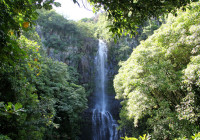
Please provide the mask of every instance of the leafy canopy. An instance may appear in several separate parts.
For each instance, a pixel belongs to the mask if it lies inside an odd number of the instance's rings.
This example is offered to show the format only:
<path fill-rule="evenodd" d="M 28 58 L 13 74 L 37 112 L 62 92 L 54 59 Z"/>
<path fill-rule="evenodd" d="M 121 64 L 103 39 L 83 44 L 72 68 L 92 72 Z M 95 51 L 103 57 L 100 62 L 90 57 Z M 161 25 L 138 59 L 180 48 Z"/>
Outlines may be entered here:
<path fill-rule="evenodd" d="M 199 95 L 199 53 L 200 55 L 199 46 L 200 40 L 199 36 L 200 30 L 199 21 L 200 13 L 199 15 L 200 8 L 199 3 L 190 5 L 192 6 L 191 10 L 187 10 L 184 12 L 180 10 L 177 17 L 170 14 L 166 24 L 164 24 L 151 36 L 146 41 L 142 41 L 140 45 L 135 49 L 128 60 L 124 62 L 119 70 L 119 74 L 115 76 L 114 83 L 114 87 L 117 94 L 116 98 L 124 100 L 122 102 L 123 107 L 121 111 L 120 115 L 123 120 L 119 122 L 124 126 L 129 122 L 133 120 L 135 126 L 141 125 L 141 121 L 146 120 L 145 122 L 152 135 L 156 139 L 162 138 L 165 139 L 171 139 L 178 136 L 182 137 L 191 135 L 199 130 L 199 104 L 200 100 Z"/>
<path fill-rule="evenodd" d="M 117 34 L 117 36 L 121 36 L 124 30 L 125 30 L 130 33 L 133 34 L 135 33 L 137 28 L 138 28 L 138 25 L 142 25 L 144 22 L 153 17 L 158 17 L 161 15 L 171 13 L 176 14 L 177 9 L 181 8 L 185 9 L 189 3 L 199 1 L 197 0 L 147 0 L 87 0 L 92 4 L 93 4 L 96 9 L 98 9 L 102 8 L 108 13 L 108 17 L 112 22 L 113 23 L 110 27 L 110 31 Z"/>

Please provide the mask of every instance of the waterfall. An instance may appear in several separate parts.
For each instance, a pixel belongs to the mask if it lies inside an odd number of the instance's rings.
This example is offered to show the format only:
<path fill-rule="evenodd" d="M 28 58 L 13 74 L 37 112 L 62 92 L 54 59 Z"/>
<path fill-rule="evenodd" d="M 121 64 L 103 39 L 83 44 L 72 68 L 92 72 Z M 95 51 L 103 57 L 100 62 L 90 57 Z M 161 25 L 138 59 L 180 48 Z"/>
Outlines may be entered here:
<path fill-rule="evenodd" d="M 118 130 L 117 129 L 118 125 L 116 120 L 114 120 L 112 116 L 107 107 L 107 97 L 105 87 L 106 89 L 107 75 L 107 67 L 106 69 L 107 61 L 107 47 L 105 43 L 101 40 L 99 40 L 99 47 L 97 55 L 95 59 L 96 69 L 96 82 L 95 101 L 95 105 L 93 109 L 92 116 L 92 134 L 93 140 L 116 140 L 120 139 L 119 136 Z"/>

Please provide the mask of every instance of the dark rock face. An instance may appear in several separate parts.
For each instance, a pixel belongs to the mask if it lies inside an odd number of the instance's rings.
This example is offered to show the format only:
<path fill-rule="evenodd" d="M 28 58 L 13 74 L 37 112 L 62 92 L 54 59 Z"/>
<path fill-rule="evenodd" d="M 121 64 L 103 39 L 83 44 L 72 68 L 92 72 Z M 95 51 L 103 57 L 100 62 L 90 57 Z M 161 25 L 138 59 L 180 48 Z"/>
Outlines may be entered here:
<path fill-rule="evenodd" d="M 108 104 L 109 105 L 108 108 L 110 111 L 110 112 L 115 120 L 119 120 L 119 115 L 120 105 L 120 101 L 115 99 L 115 94 L 111 94 L 113 95 L 109 95 L 108 98 L 109 98 L 108 101 L 109 101 Z"/>
<path fill-rule="evenodd" d="M 93 74 L 94 76 L 94 59 L 96 51 L 97 41 L 95 40 L 91 40 L 90 38 L 90 45 L 89 43 L 85 44 L 80 48 L 76 46 L 74 46 L 68 47 L 67 51 L 60 51 L 53 48 L 45 48 L 46 51 L 48 56 L 56 60 L 61 61 L 67 64 L 67 65 L 75 67 L 80 75 L 80 76 L 79 80 L 80 84 L 89 84 L 92 80 L 94 78 Z"/>
<path fill-rule="evenodd" d="M 47 55 L 51 58 L 56 60 L 61 61 L 72 67 L 76 68 L 78 73 L 80 74 L 79 82 L 81 82 L 78 84 L 86 84 L 90 85 L 92 80 L 94 77 L 94 59 L 97 51 L 98 45 L 98 40 L 94 38 L 89 37 L 85 37 L 87 36 L 81 38 L 69 33 L 65 34 L 65 35 L 55 30 L 49 33 L 44 32 L 42 27 L 38 25 L 36 28 L 36 30 L 40 37 L 43 43 L 44 48 L 43 48 Z M 49 35 L 51 33 L 52 37 L 53 35 L 57 40 L 52 43 L 58 43 L 56 44 L 52 44 L 53 46 L 49 45 L 51 44 L 51 39 Z M 47 43 L 48 47 L 45 47 Z M 90 88 L 93 86 L 89 86 Z M 62 45 L 65 44 L 64 46 Z"/>
<path fill-rule="evenodd" d="M 91 95 L 88 99 L 89 103 L 88 104 L 88 109 L 87 109 L 83 112 L 82 117 L 83 118 L 81 124 L 81 132 L 80 139 L 83 140 L 92 140 L 92 114 L 93 112 L 92 107 L 93 107 L 95 103 L 94 102 L 94 95 Z"/>
<path fill-rule="evenodd" d="M 94 61 L 98 46 L 98 41 L 90 38 L 87 38 L 85 41 L 85 43 L 78 52 L 82 55 L 80 55 L 80 59 L 78 65 L 78 72 L 79 72 L 81 76 L 80 81 L 82 83 L 91 83 L 93 81 L 94 75 Z"/>

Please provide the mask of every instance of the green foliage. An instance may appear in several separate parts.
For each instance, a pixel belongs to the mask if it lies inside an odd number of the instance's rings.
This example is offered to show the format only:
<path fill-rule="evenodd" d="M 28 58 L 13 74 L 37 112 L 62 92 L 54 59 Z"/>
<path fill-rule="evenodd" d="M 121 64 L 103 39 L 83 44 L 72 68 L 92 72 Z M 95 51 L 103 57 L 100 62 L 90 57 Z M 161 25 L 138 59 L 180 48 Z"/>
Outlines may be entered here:
<path fill-rule="evenodd" d="M 2 135 L 0 133 L 0 140 L 11 140 L 8 136 Z"/>
<path fill-rule="evenodd" d="M 55 112 L 53 116 L 51 117 L 54 117 L 54 122 L 55 124 L 59 124 L 59 128 L 51 130 L 51 134 L 49 131 L 47 138 L 54 138 L 51 136 L 56 135 L 62 139 L 63 138 L 70 137 L 75 138 L 79 133 L 79 127 L 78 123 L 80 119 L 80 113 L 85 109 L 87 105 L 87 101 L 86 97 L 85 90 L 82 86 L 76 85 L 77 81 L 76 77 L 73 76 L 78 75 L 75 71 L 75 70 L 69 67 L 65 64 L 64 63 L 51 60 L 52 59 L 45 58 L 41 67 L 43 69 L 42 70 L 35 84 L 37 88 L 37 93 L 40 94 L 41 99 L 44 99 L 44 105 L 48 107 L 48 111 L 53 112 Z M 48 117 L 46 114 L 44 116 Z M 50 103 L 46 102 L 49 101 Z"/>
<path fill-rule="evenodd" d="M 152 137 L 148 134 L 149 135 L 144 134 L 143 136 L 139 136 L 139 138 L 137 139 L 138 138 L 128 137 L 126 136 L 124 137 L 121 138 L 125 140 L 150 140 L 151 138 Z M 194 136 L 191 136 L 190 140 L 199 140 L 200 138 L 200 133 L 195 133 Z M 174 140 L 188 140 L 188 138 L 184 137 L 185 138 L 179 138 Z"/>
<path fill-rule="evenodd" d="M 27 139 L 31 137 L 37 139 L 41 139 L 43 136 L 43 132 L 44 126 L 38 125 L 36 124 L 43 124 L 48 120 L 43 120 L 42 116 L 38 110 L 40 106 L 39 102 L 38 97 L 35 93 L 35 87 L 30 83 L 35 80 L 39 71 L 40 63 L 37 61 L 41 58 L 37 50 L 38 48 L 37 43 L 29 41 L 22 35 L 17 41 L 23 51 L 24 56 L 20 59 L 16 59 L 14 66 L 4 63 L 1 68 L 1 74 L 0 72 L 1 77 L 0 81 L 1 85 L 0 89 L 1 97 L 1 101 L 5 102 L 4 106 L 4 110 L 1 109 L 1 113 L 5 114 L 1 118 L 0 125 L 1 123 L 2 128 L 0 133 L 5 134 L 13 139 Z M 9 112 L 6 114 L 3 112 Z"/>
<path fill-rule="evenodd" d="M 85 90 L 82 86 L 78 85 L 78 73 L 72 68 L 63 63 L 55 61 L 40 55 L 39 47 L 37 42 L 31 41 L 22 35 L 21 37 L 17 39 L 13 36 L 16 40 L 20 48 L 23 52 L 19 58 L 15 60 L 15 65 L 10 65 L 6 62 L 2 63 L 0 71 L 1 78 L 0 79 L 0 96 L 1 94 L 0 103 L 0 120 L 1 130 L 0 132 L 2 137 L 7 138 L 8 135 L 12 139 L 33 139 L 38 140 L 46 138 L 51 139 L 55 138 L 54 135 L 61 139 L 62 139 L 65 134 L 68 137 L 75 138 L 79 134 L 78 123 L 80 119 L 79 115 L 87 106 L 86 102 L 87 102 Z M 32 36 L 30 31 L 27 36 Z M 34 32 L 32 32 L 34 37 Z"/>
<path fill-rule="evenodd" d="M 133 35 L 137 30 L 138 26 L 144 24 L 144 22 L 153 17 L 158 17 L 161 15 L 171 13 L 176 14 L 177 9 L 181 8 L 185 11 L 187 6 L 192 2 L 197 1 L 199 0 L 187 0 L 183 1 L 177 0 L 165 1 L 159 0 L 155 1 L 141 0 L 134 0 L 118 1 L 114 1 L 94 0 L 89 0 L 89 1 L 98 11 L 101 7 L 108 13 L 108 17 L 111 21 L 113 25 L 110 25 L 110 31 L 117 35 L 115 36 L 121 37 L 124 31 L 125 30 Z"/>
<path fill-rule="evenodd" d="M 198 36 L 199 34 L 199 8 L 199 3 L 196 4 L 192 4 L 192 9 L 184 12 L 179 10 L 177 18 L 171 15 L 170 14 L 166 24 L 163 25 L 151 36 L 147 40 L 142 42 L 133 52 L 128 60 L 122 63 L 118 75 L 115 76 L 114 83 L 114 87 L 117 94 L 116 98 L 124 100 L 122 103 L 123 107 L 120 116 L 123 116 L 123 120 L 119 122 L 126 128 L 127 123 L 134 119 L 134 126 L 143 125 L 138 122 L 148 116 L 148 118 L 144 124 L 147 124 L 147 130 L 151 132 L 152 138 L 159 139 L 170 139 L 178 137 L 188 137 L 199 130 L 198 122 L 199 124 L 199 76 L 200 76 L 198 71 L 199 67 L 199 58 L 198 60 L 199 50 L 198 48 L 200 40 Z"/>
<path fill-rule="evenodd" d="M 200 60 L 199 62 L 200 58 L 199 55 L 197 55 L 199 51 L 198 49 L 198 45 L 193 49 L 192 53 L 198 56 L 195 56 L 191 57 L 191 62 L 188 64 L 186 69 L 184 69 L 183 74 L 184 72 L 183 81 L 183 88 L 185 91 L 185 97 L 181 100 L 180 105 L 177 106 L 177 112 L 179 112 L 179 119 L 184 119 L 188 120 L 192 123 L 193 123 L 197 122 L 200 114 L 199 109 L 199 103 L 200 99 L 198 94 L 199 90 L 199 80 L 200 72 L 199 74 Z M 197 33 L 199 31 L 195 28 L 195 29 L 197 32 L 194 33 Z"/>
<path fill-rule="evenodd" d="M 23 31 L 22 34 L 29 40 L 37 42 L 38 45 L 41 46 L 42 46 L 42 44 L 41 39 L 36 31 L 36 29 L 37 28 L 33 27 L 31 28 L 27 31 Z"/>
<path fill-rule="evenodd" d="M 47 0 L 42 1 L 40 0 L 17 0 L 13 1 L 9 0 L 1 0 L 0 3 L 1 14 L 0 17 L 1 21 L 0 22 L 1 27 L 0 30 L 0 47 L 1 45 L 0 51 L 1 55 L 0 56 L 2 62 L 14 63 L 12 59 L 17 59 L 22 51 L 16 41 L 16 40 L 11 37 L 13 35 L 17 35 L 15 36 L 19 37 L 22 30 L 26 30 L 30 29 L 30 26 L 32 26 L 33 22 L 37 17 L 38 13 L 37 15 L 36 9 L 44 8 L 46 9 L 50 9 L 52 8 L 52 4 L 56 4 L 57 6 L 60 5 L 52 0 L 51 1 Z"/>
<path fill-rule="evenodd" d="M 88 22 L 82 22 L 80 21 L 76 23 L 72 21 L 70 21 L 66 19 L 62 16 L 58 14 L 54 11 L 53 10 L 49 11 L 42 9 L 43 10 L 38 10 L 39 16 L 36 22 L 38 23 L 42 32 L 43 41 L 45 45 L 45 47 L 54 48 L 61 51 L 65 50 L 65 51 L 69 48 L 67 47 L 76 46 L 82 46 L 86 38 L 93 38 L 94 31 L 93 26 L 93 24 Z"/>
<path fill-rule="evenodd" d="M 111 23 L 108 21 L 107 16 L 104 12 L 103 14 L 100 14 L 96 16 L 97 23 L 95 25 L 95 30 L 96 28 L 95 35 L 96 37 L 102 39 L 106 40 L 107 42 L 114 39 L 112 39 L 112 35 L 109 31 L 109 28 L 108 27 Z"/>
<path fill-rule="evenodd" d="M 200 132 L 198 133 L 197 133 L 193 136 L 191 136 L 191 140 L 199 140 L 200 138 Z"/>
<path fill-rule="evenodd" d="M 155 30 L 156 30 L 160 27 L 161 23 L 160 20 L 158 20 L 151 18 L 153 19 L 148 20 L 143 26 L 143 28 L 142 26 L 143 30 L 141 34 L 138 30 L 139 34 L 138 32 L 138 39 L 139 41 L 144 40 L 146 40 L 148 37 L 149 36 L 153 34 Z"/>
<path fill-rule="evenodd" d="M 0 106 L 1 110 L 0 108 L 1 113 L 0 111 L 0 116 L 4 116 L 8 117 L 12 114 L 19 115 L 21 114 L 19 113 L 24 111 L 21 104 L 20 103 L 16 103 L 14 106 L 11 102 L 9 102 L 6 104 L 5 104 L 2 102 L 0 102 Z"/>
<path fill-rule="evenodd" d="M 122 139 L 126 140 L 150 140 L 151 138 L 152 137 L 148 134 L 146 135 L 145 133 L 143 136 L 139 136 L 139 138 L 137 139 L 138 138 L 129 137 L 125 136 L 124 139 L 122 136 Z"/>
<path fill-rule="evenodd" d="M 122 139 L 127 140 L 139 140 L 136 138 L 128 138 L 126 135 L 123 139 L 123 136 Z"/>

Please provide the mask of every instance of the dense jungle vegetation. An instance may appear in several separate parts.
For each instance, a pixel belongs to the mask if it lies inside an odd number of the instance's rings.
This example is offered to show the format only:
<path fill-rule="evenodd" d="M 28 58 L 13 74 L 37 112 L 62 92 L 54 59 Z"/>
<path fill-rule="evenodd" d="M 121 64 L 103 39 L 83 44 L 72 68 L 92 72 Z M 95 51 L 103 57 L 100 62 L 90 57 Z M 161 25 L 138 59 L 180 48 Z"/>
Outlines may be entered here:
<path fill-rule="evenodd" d="M 80 131 L 81 114 L 87 107 L 87 99 L 93 91 L 94 86 L 93 83 L 94 74 L 93 67 L 93 62 L 97 49 L 99 38 L 107 42 L 108 50 L 108 64 L 109 90 L 116 92 L 116 98 L 120 100 L 122 106 L 120 113 L 119 128 L 125 131 L 127 136 L 123 139 L 135 139 L 140 136 L 140 139 L 180 139 L 184 140 L 189 139 L 200 139 L 200 123 L 200 97 L 199 93 L 200 73 L 200 40 L 199 36 L 200 32 L 200 3 L 188 0 L 173 0 L 165 1 L 159 0 L 155 1 L 143 0 L 134 1 L 130 0 L 124 1 L 115 1 L 93 0 L 88 1 L 95 6 L 97 11 L 102 5 L 106 13 L 101 13 L 90 19 L 86 18 L 76 22 L 68 20 L 55 12 L 52 8 L 52 4 L 59 6 L 54 0 L 18 0 L 14 1 L 10 0 L 0 0 L 0 7 L 1 11 L 0 20 L 0 132 L 0 140 L 39 140 L 46 139 L 50 140 L 59 139 L 79 139 Z"/>
<path fill-rule="evenodd" d="M 80 114 L 87 106 L 86 92 L 83 86 L 79 85 L 78 80 L 79 75 L 74 67 L 68 66 L 64 63 L 53 60 L 44 55 L 40 47 L 37 42 L 27 39 L 23 34 L 18 38 L 16 38 L 17 43 L 22 51 L 18 59 L 13 60 L 13 64 L 7 62 L 2 64 L 1 69 L 1 85 L 0 89 L 1 93 L 1 139 L 8 136 L 12 139 L 59 139 L 68 138 L 74 139 L 79 133 L 79 127 L 78 123 L 80 118 Z M 11 34 L 11 38 L 15 39 L 15 36 Z"/>
<path fill-rule="evenodd" d="M 90 30 L 85 31 L 87 28 L 85 23 L 83 26 L 63 18 L 62 16 L 57 14 L 53 11 L 47 11 L 43 9 L 37 12 L 39 13 L 37 20 L 29 22 L 21 11 L 13 11 L 14 6 L 21 6 L 14 2 L 7 3 L 4 1 L 0 4 L 6 7 L 4 13 L 11 14 L 13 22 L 6 17 L 1 23 L 4 27 L 0 30 L 5 34 L 1 35 L 2 44 L 1 48 L 0 87 L 0 139 L 26 140 L 31 139 L 39 140 L 42 139 L 77 139 L 80 132 L 80 120 L 82 111 L 87 108 L 87 97 L 89 92 L 84 89 L 89 87 L 84 83 L 80 82 L 81 77 L 78 71 L 78 66 L 76 58 L 70 59 L 70 62 L 73 61 L 73 65 L 57 61 L 46 54 L 46 48 L 56 48 L 56 51 L 67 49 L 69 45 L 74 44 L 81 49 L 85 49 L 80 47 L 84 39 L 91 36 Z M 57 31 L 58 34 L 66 34 L 65 37 L 70 34 L 72 39 L 66 38 L 65 42 L 61 37 L 53 34 L 53 29 Z M 39 31 L 47 34 L 42 35 L 42 41 L 41 39 L 36 31 L 37 27 L 43 28 Z M 77 54 L 75 57 L 79 58 L 83 55 L 78 53 L 79 50 L 75 50 Z M 14 28 L 18 23 L 19 29 Z M 4 25 L 6 21 L 8 25 Z M 14 21 L 16 24 L 12 25 Z"/>
<path fill-rule="evenodd" d="M 191 9 L 186 10 L 185 12 L 181 11 L 178 12 L 178 16 L 168 15 L 167 21 L 157 30 L 146 41 L 142 41 L 140 45 L 134 50 L 128 60 L 120 64 L 119 74 L 116 75 L 114 81 L 114 87 L 117 94 L 116 98 L 124 100 L 121 103 L 123 107 L 120 113 L 120 123 L 122 128 L 126 128 L 127 132 L 130 136 L 136 136 L 142 133 L 150 133 L 153 139 L 173 139 L 177 138 L 184 139 L 188 138 L 192 135 L 199 132 L 199 114 L 200 116 L 199 107 L 199 65 L 199 45 L 200 41 L 199 34 L 199 27 L 200 18 L 199 9 L 200 11 L 199 3 L 191 5 Z"/>

